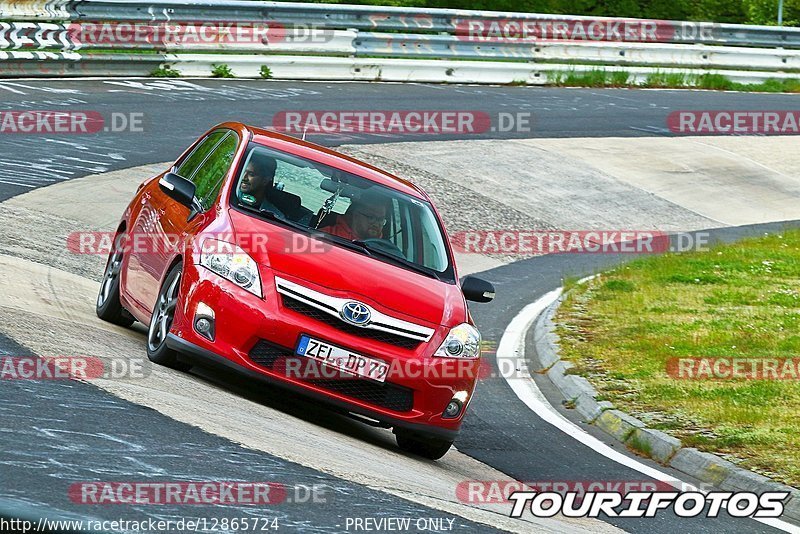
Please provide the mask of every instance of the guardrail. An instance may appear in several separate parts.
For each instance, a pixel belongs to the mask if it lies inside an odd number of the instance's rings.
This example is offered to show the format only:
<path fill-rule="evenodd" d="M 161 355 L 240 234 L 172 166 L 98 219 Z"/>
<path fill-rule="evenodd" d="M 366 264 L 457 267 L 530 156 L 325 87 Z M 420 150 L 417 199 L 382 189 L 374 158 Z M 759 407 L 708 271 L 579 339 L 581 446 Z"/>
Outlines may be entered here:
<path fill-rule="evenodd" d="M 262 54 L 308 54 L 365 57 L 387 57 L 425 59 L 492 60 L 545 62 L 568 62 L 587 65 L 652 66 L 680 68 L 718 68 L 771 71 L 793 70 L 800 71 L 800 50 L 785 50 L 695 45 L 667 45 L 648 43 L 606 43 L 557 41 L 532 45 L 524 42 L 477 44 L 449 36 L 377 33 L 342 30 L 329 31 L 288 29 L 281 31 L 281 38 L 267 43 L 250 39 L 227 42 L 174 41 L 150 45 L 152 51 L 171 52 L 246 52 Z M 22 22 L 18 23 L 0 23 L 0 50 L 17 50 L 84 51 L 109 49 L 112 44 L 77 38 L 80 26 L 55 23 Z M 142 42 L 122 38 L 113 44 L 113 48 L 121 50 L 142 49 Z"/>
<path fill-rule="evenodd" d="M 147 76 L 158 68 L 179 69 L 183 76 L 196 77 L 208 77 L 216 65 L 226 63 L 237 77 L 252 78 L 262 77 L 262 67 L 269 67 L 273 78 L 288 80 L 387 81 L 394 82 L 504 84 L 547 85 L 559 77 L 591 71 L 594 67 L 579 65 L 488 62 L 482 61 L 456 61 L 379 58 L 326 57 L 318 56 L 284 55 L 261 56 L 255 55 L 187 54 L 128 54 L 25 52 L 0 52 L 0 75 L 10 77 Z M 738 83 L 759 83 L 769 79 L 795 79 L 792 75 L 759 71 L 720 70 L 714 72 Z M 609 72 L 624 72 L 629 75 L 631 83 L 644 83 L 655 70 L 650 67 L 631 67 L 609 66 L 604 69 Z M 663 74 L 697 75 L 708 71 L 662 68 L 657 71 Z"/>
<path fill-rule="evenodd" d="M 209 21 L 261 22 L 268 21 L 285 25 L 332 29 L 351 29 L 371 31 L 394 31 L 422 33 L 468 34 L 472 24 L 482 24 L 487 31 L 492 27 L 503 30 L 535 31 L 545 25 L 552 31 L 582 28 L 584 34 L 591 35 L 599 24 L 608 28 L 616 24 L 622 38 L 627 26 L 638 28 L 655 28 L 658 42 L 693 44 L 713 44 L 734 46 L 800 48 L 800 28 L 727 24 L 700 22 L 577 16 L 466 10 L 416 8 L 238 0 L 222 0 L 194 2 L 183 0 L 151 0 L 144 2 L 137 0 L 6 0 L 0 3 L 0 20 L 18 20 L 63 21 L 67 20 L 112 21 L 196 22 Z"/>
<path fill-rule="evenodd" d="M 635 75 L 672 69 L 688 74 L 717 73 L 751 82 L 790 77 L 800 70 L 800 28 L 785 28 L 634 19 L 575 17 L 536 14 L 228 0 L 196 3 L 173 0 L 68 0 L 0 2 L 0 18 L 14 22 L 0 22 L 0 76 L 40 76 L 54 71 L 64 75 L 105 72 L 146 74 L 166 65 L 186 75 L 197 72 L 194 54 L 216 54 L 216 62 L 230 65 L 235 74 L 244 76 L 253 61 L 269 67 L 274 77 L 281 77 L 286 63 L 275 56 L 297 55 L 292 64 L 319 69 L 306 75 L 319 80 L 319 72 L 329 72 L 324 63 L 341 68 L 343 58 L 350 67 L 351 79 L 362 79 L 358 59 L 374 58 L 365 64 L 382 66 L 374 79 L 385 79 L 387 69 L 420 69 L 409 61 L 438 60 L 443 72 L 468 71 L 464 62 L 478 60 L 488 72 L 505 73 L 493 82 L 484 76 L 468 75 L 467 79 L 500 84 L 508 73 L 535 72 L 509 81 L 543 83 L 541 74 L 602 67 L 608 70 L 625 69 Z M 213 39 L 188 38 L 187 29 L 195 31 L 213 25 Z M 419 80 L 420 76 L 408 73 L 394 77 Z M 323 56 L 328 59 L 303 59 L 299 56 Z M 454 81 L 450 74 L 434 81 Z M 257 54 L 255 59 L 234 54 Z M 128 56 L 110 52 L 135 52 Z"/>

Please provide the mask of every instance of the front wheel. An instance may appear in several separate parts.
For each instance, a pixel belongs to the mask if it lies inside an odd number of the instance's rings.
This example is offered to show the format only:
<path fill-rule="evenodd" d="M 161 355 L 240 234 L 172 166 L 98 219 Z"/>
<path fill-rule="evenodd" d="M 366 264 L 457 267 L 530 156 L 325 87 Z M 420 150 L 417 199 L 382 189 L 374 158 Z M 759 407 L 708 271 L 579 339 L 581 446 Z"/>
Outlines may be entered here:
<path fill-rule="evenodd" d="M 424 437 L 402 429 L 395 429 L 394 431 L 399 448 L 405 451 L 431 460 L 437 460 L 443 457 L 453 445 L 454 441 L 431 437 Z"/>
<path fill-rule="evenodd" d="M 179 370 L 188 370 L 190 366 L 177 360 L 178 353 L 167 346 L 166 340 L 173 321 L 175 312 L 178 302 L 181 276 L 182 272 L 181 265 L 177 264 L 169 272 L 160 289 L 150 322 L 147 339 L 147 355 L 152 362 Z"/>
<path fill-rule="evenodd" d="M 123 261 L 123 252 L 120 250 L 113 250 L 109 255 L 107 263 L 96 302 L 96 313 L 99 318 L 105 321 L 122 326 L 127 327 L 131 326 L 134 320 L 120 302 L 120 273 Z"/>

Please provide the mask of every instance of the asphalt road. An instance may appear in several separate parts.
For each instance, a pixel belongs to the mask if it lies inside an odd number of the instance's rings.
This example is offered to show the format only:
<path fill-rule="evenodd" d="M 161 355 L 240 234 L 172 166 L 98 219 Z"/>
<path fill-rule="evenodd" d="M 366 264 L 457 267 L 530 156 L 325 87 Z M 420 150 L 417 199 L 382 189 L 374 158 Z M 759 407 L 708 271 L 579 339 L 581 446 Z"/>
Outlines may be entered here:
<path fill-rule="evenodd" d="M 0 81 L 0 111 L 82 111 L 99 113 L 105 120 L 102 131 L 92 134 L 31 135 L 20 133 L 0 133 L 0 201 L 28 189 L 71 178 L 176 158 L 198 135 L 219 122 L 237 120 L 258 126 L 271 127 L 276 113 L 297 110 L 441 110 L 482 112 L 491 119 L 491 127 L 480 133 L 448 134 L 393 133 L 309 134 L 308 140 L 326 145 L 457 139 L 555 137 L 613 137 L 673 135 L 667 128 L 667 115 L 676 110 L 736 109 L 749 110 L 797 110 L 796 95 L 682 91 L 519 87 L 455 86 L 424 84 L 321 83 L 231 80 L 116 80 Z M 139 131 L 112 131 L 135 122 Z M 506 131 L 513 115 L 515 127 Z"/>
<path fill-rule="evenodd" d="M 494 529 L 372 489 L 328 475 L 242 446 L 189 425 L 177 422 L 155 411 L 117 398 L 87 383 L 57 380 L 31 382 L 20 380 L 0 383 L 3 401 L 0 407 L 2 453 L 0 457 L 3 484 L 0 490 L 0 512 L 21 509 L 30 517 L 119 521 L 172 520 L 206 520 L 210 529 L 212 520 L 243 518 L 258 522 L 258 528 L 245 529 L 254 533 L 266 525 L 290 532 L 341 532 L 347 529 L 347 518 L 414 518 L 435 519 L 452 526 L 452 532 L 486 532 Z M 177 482 L 236 481 L 278 484 L 286 491 L 285 500 L 277 496 L 275 504 L 199 505 L 162 505 L 86 504 L 70 499 L 70 488 L 75 484 L 95 482 L 99 478 L 111 482 Z M 31 353 L 7 338 L 0 338 L 2 354 L 15 355 Z M 219 527 L 216 532 L 237 531 Z"/>
<path fill-rule="evenodd" d="M 570 481 L 654 481 L 638 472 L 614 462 L 590 448 L 573 440 L 526 408 L 519 400 L 502 377 L 481 381 L 458 442 L 459 450 L 510 475 L 518 480 L 537 482 Z M 498 297 L 489 305 L 471 305 L 471 310 L 485 340 L 498 342 L 511 319 L 524 307 L 555 288 L 560 287 L 564 277 L 585 277 L 633 259 L 638 255 L 580 254 L 562 254 L 538 257 L 496 268 L 480 274 L 495 285 Z M 680 518 L 668 512 L 651 519 L 608 518 L 604 520 L 629 532 L 667 533 L 686 532 L 777 532 L 777 530 L 754 521 L 721 516 L 713 520 Z M 733 241 L 799 226 L 800 222 L 787 222 L 710 230 L 709 243 Z M 563 409 L 561 394 L 554 389 L 546 377 L 538 377 L 537 383 L 552 405 L 558 407 L 563 415 L 602 441 L 621 450 L 625 448 L 594 427 L 580 422 L 580 416 L 573 410 Z M 641 462 L 691 484 L 698 483 L 687 475 L 638 457 Z M 528 342 L 528 351 L 536 350 Z"/>
<path fill-rule="evenodd" d="M 0 201 L 29 190 L 74 177 L 173 159 L 200 133 L 218 122 L 232 119 L 269 127 L 276 112 L 289 110 L 438 109 L 482 111 L 495 118 L 500 113 L 533 113 L 532 131 L 452 135 L 349 135 L 309 136 L 310 140 L 328 145 L 406 141 L 423 139 L 672 135 L 665 129 L 667 114 L 678 109 L 796 109 L 797 96 L 699 92 L 373 84 L 344 84 L 230 81 L 77 81 L 0 82 L 0 110 L 96 110 L 106 117 L 113 113 L 143 113 L 145 131 L 62 136 L 0 135 Z M 35 382 L 25 384 L 5 382 L 2 387 L 1 462 L 5 487 L 0 497 L 33 507 L 48 505 L 69 514 L 86 515 L 87 509 L 71 505 L 63 489 L 70 481 L 97 476 L 128 478 L 155 472 L 163 478 L 247 480 L 269 472 L 271 479 L 292 485 L 309 481 L 331 485 L 333 500 L 318 506 L 280 505 L 274 512 L 287 526 L 303 529 L 342 530 L 341 519 L 353 510 L 364 516 L 440 517 L 454 519 L 462 532 L 487 528 L 248 449 L 102 392 L 90 385 Z M 523 405 L 500 379 L 483 381 L 458 443 L 459 450 L 523 481 L 642 480 L 644 476 L 612 462 L 545 423 Z M 509 321 L 524 305 L 559 285 L 563 276 L 589 274 L 624 259 L 605 255 L 535 257 L 484 273 L 499 289 L 495 303 L 472 307 L 485 338 L 498 340 Z M 765 532 L 771 530 L 751 520 L 680 520 L 666 513 L 655 520 L 608 520 L 630 532 Z M 120 508 L 95 507 L 88 513 L 106 517 L 120 517 Z M 0 349 L 9 354 L 23 354 L 25 349 L 0 337 Z M 140 511 L 166 517 L 187 516 L 186 510 L 166 509 Z M 222 386 L 237 389 L 245 386 L 234 378 L 222 380 Z M 219 507 L 210 510 L 192 509 L 196 516 L 219 515 Z M 231 515 L 249 511 L 229 508 L 225 513 Z"/>

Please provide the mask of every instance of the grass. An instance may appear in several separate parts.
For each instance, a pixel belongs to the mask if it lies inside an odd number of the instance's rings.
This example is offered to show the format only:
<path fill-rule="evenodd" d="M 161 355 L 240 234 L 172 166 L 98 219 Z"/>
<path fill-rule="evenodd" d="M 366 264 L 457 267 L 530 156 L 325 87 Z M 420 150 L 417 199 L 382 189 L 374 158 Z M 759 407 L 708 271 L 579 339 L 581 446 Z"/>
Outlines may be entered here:
<path fill-rule="evenodd" d="M 178 71 L 167 66 L 165 67 L 160 67 L 154 70 L 150 75 L 151 77 L 155 77 L 176 78 L 181 76 L 179 71 Z"/>
<path fill-rule="evenodd" d="M 216 78 L 233 78 L 235 77 L 229 65 L 225 64 L 213 64 L 212 67 L 211 77 Z"/>
<path fill-rule="evenodd" d="M 681 357 L 796 358 L 800 353 L 800 230 L 789 230 L 783 233 L 715 247 L 708 251 L 643 258 L 609 272 L 582 285 L 574 286 L 557 316 L 563 356 L 574 363 L 577 373 L 588 378 L 597 388 L 602 398 L 645 421 L 650 427 L 660 429 L 682 439 L 684 445 L 719 454 L 740 465 L 796 487 L 800 485 L 800 380 L 689 380 L 673 378 L 667 374 L 667 361 Z"/>
<path fill-rule="evenodd" d="M 641 85 L 642 87 L 653 88 L 662 88 L 685 87 L 693 85 L 692 82 L 691 77 L 684 73 L 678 72 L 666 72 L 656 71 L 656 72 L 649 74 L 646 79 Z"/>
<path fill-rule="evenodd" d="M 637 82 L 631 74 L 624 71 L 597 68 L 581 72 L 573 70 L 563 72 L 551 73 L 548 77 L 548 84 L 563 87 L 624 87 L 657 88 L 695 88 L 699 89 L 753 92 L 774 92 L 795 93 L 800 92 L 800 79 L 770 79 L 758 84 L 745 84 L 734 82 L 722 75 L 707 73 L 699 75 L 680 72 L 671 72 L 657 71 L 648 75 L 644 81 Z"/>
<path fill-rule="evenodd" d="M 548 83 L 552 85 L 570 87 L 570 86 L 585 87 L 625 87 L 630 86 L 631 75 L 623 71 L 607 71 L 603 69 L 594 69 L 586 72 L 568 71 L 549 74 Z"/>

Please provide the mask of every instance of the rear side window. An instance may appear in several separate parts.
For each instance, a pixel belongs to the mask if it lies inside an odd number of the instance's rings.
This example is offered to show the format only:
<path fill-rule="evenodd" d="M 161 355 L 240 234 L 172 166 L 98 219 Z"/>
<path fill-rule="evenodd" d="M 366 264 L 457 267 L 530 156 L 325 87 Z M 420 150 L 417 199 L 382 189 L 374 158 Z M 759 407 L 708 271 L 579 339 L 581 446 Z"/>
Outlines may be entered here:
<path fill-rule="evenodd" d="M 194 173 L 216 146 L 226 133 L 225 131 L 217 131 L 210 134 L 202 141 L 201 141 L 188 157 L 182 162 L 176 171 L 178 175 L 191 180 Z"/>
<path fill-rule="evenodd" d="M 228 132 L 200 165 L 190 179 L 194 182 L 196 189 L 195 194 L 204 210 L 209 209 L 216 199 L 223 182 L 229 171 L 238 145 L 238 136 L 232 132 Z"/>

